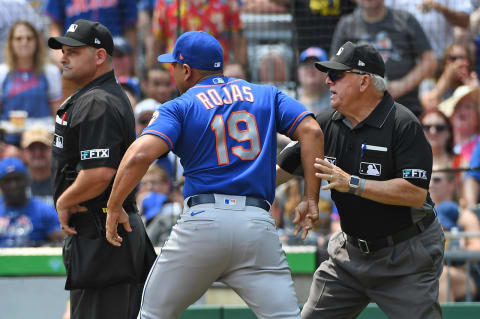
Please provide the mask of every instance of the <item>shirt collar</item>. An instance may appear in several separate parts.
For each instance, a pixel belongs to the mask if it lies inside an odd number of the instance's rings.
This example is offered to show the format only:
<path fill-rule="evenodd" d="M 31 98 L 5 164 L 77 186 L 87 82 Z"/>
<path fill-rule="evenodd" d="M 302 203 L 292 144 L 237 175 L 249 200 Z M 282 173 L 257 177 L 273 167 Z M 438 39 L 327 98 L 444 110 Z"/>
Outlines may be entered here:
<path fill-rule="evenodd" d="M 112 70 L 113 71 L 109 71 L 98 77 L 93 80 L 86 85 L 85 86 L 74 93 L 74 96 L 78 96 L 88 91 L 93 88 L 98 86 L 101 84 L 111 80 L 115 80 L 114 71 Z"/>
<path fill-rule="evenodd" d="M 374 109 L 368 116 L 368 117 L 358 124 L 355 128 L 359 128 L 365 125 L 369 125 L 377 128 L 381 128 L 385 122 L 393 107 L 394 101 L 391 95 L 386 91 L 385 91 L 384 95 L 377 106 Z M 334 121 L 342 120 L 346 117 L 338 111 L 336 111 L 332 117 Z"/>

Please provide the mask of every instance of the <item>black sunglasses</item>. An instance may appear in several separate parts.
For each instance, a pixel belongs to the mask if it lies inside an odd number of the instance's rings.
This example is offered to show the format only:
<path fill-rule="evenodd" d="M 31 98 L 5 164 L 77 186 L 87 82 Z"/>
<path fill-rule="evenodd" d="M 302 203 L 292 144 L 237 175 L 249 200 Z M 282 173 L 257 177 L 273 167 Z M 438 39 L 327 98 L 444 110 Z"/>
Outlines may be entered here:
<path fill-rule="evenodd" d="M 445 131 L 448 127 L 447 125 L 443 124 L 440 124 L 436 125 L 422 125 L 424 130 L 427 131 L 431 132 L 432 128 L 435 128 L 436 133 L 437 132 L 441 132 Z"/>
<path fill-rule="evenodd" d="M 352 73 L 361 75 L 365 75 L 369 74 L 365 72 L 353 71 L 343 71 L 333 70 L 329 70 L 327 73 L 327 75 L 333 83 L 339 80 L 345 76 L 345 73 Z"/>
<path fill-rule="evenodd" d="M 434 177 L 430 180 L 432 180 L 432 182 L 436 184 L 436 183 L 440 183 L 440 182 L 444 181 L 444 178 L 438 177 Z"/>
<path fill-rule="evenodd" d="M 467 59 L 467 57 L 463 56 L 457 56 L 451 55 L 447 57 L 449 61 L 453 61 L 452 62 L 457 60 L 458 59 Z"/>

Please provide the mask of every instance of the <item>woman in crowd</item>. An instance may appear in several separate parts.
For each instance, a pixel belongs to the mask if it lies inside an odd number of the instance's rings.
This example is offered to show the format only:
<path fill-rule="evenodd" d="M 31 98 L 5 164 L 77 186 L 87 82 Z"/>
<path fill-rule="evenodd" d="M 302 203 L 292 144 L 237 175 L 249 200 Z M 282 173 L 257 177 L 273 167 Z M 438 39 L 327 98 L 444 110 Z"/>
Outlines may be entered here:
<path fill-rule="evenodd" d="M 424 113 L 420 116 L 420 121 L 423 127 L 426 136 L 432 147 L 433 159 L 433 165 L 441 167 L 451 167 L 454 156 L 453 145 L 453 131 L 449 119 L 440 111 L 435 109 L 424 111 Z"/>
<path fill-rule="evenodd" d="M 450 117 L 453 131 L 454 147 L 455 156 L 453 160 L 452 167 L 457 168 L 467 168 L 471 158 L 472 153 L 478 141 L 480 129 L 480 87 L 476 86 L 459 86 L 451 97 L 440 104 L 439 108 L 445 115 Z"/>
<path fill-rule="evenodd" d="M 436 108 L 442 101 L 450 97 L 457 88 L 462 85 L 478 85 L 478 79 L 475 70 L 475 60 L 470 47 L 468 43 L 454 42 L 447 47 L 440 63 L 439 75 L 433 89 L 430 90 L 422 94 L 421 100 L 423 107 L 427 110 Z"/>
<path fill-rule="evenodd" d="M 42 118 L 53 116 L 56 112 L 62 97 L 61 77 L 59 69 L 54 65 L 46 63 L 45 41 L 41 34 L 29 22 L 23 21 L 18 21 L 11 28 L 9 32 L 5 49 L 5 59 L 6 63 L 0 65 L 0 120 L 8 120 L 12 111 L 26 111 L 27 118 Z"/>

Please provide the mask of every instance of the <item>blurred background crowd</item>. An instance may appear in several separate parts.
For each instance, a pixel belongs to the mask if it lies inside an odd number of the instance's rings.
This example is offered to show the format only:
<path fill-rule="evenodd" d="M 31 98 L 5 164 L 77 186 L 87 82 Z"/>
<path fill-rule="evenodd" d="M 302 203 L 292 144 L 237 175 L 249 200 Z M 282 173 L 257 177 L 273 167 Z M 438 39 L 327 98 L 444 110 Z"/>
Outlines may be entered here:
<path fill-rule="evenodd" d="M 277 86 L 316 113 L 329 108 L 329 93 L 324 74 L 315 69 L 314 62 L 328 60 L 345 41 L 370 43 L 380 51 L 387 67 L 388 90 L 396 100 L 408 107 L 418 117 L 431 144 L 434 158 L 430 192 L 443 227 L 447 232 L 478 234 L 474 236 L 456 236 L 447 242 L 447 250 L 480 251 L 480 83 L 480 0 L 146 0 L 0 0 L 0 191 L 0 247 L 59 245 L 63 239 L 53 205 L 50 170 L 52 137 L 56 111 L 63 101 L 77 89 L 61 78 L 61 54 L 46 48 L 46 38 L 63 34 L 72 22 L 79 18 L 99 21 L 108 27 L 114 37 L 113 59 L 115 75 L 129 97 L 135 114 L 137 135 L 147 126 L 156 107 L 177 96 L 169 67 L 156 62 L 157 55 L 172 50 L 177 35 L 190 30 L 208 31 L 221 42 L 225 53 L 224 75 Z M 181 162 L 171 153 L 152 165 L 136 190 L 137 204 L 152 242 L 159 247 L 163 244 L 183 207 Z M 322 191 L 319 205 L 320 217 L 315 228 L 303 242 L 293 235 L 292 221 L 295 208 L 302 198 L 302 181 L 298 178 L 278 187 L 272 210 L 283 243 L 287 245 L 314 245 L 318 247 L 318 263 L 324 258 L 329 235 L 341 228 L 337 212 L 328 192 Z M 480 301 L 480 264 L 462 261 L 449 264 L 441 281 L 441 301 L 465 300 L 466 294 Z M 279 135 L 277 147 L 280 151 L 290 140 Z"/>

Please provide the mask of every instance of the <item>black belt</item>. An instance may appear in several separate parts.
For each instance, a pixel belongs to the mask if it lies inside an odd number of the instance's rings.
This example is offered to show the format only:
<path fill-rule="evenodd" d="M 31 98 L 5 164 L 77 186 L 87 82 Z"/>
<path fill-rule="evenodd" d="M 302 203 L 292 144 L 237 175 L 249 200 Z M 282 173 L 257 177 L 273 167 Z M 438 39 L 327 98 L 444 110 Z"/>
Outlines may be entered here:
<path fill-rule="evenodd" d="M 190 207 L 197 205 L 211 203 L 216 203 L 214 194 L 200 194 L 198 195 L 194 195 L 189 198 L 186 204 Z M 265 200 L 253 197 L 246 196 L 245 206 L 252 206 L 260 208 L 265 210 L 268 211 L 270 210 L 270 204 Z"/>
<path fill-rule="evenodd" d="M 370 241 L 361 239 L 351 236 L 347 234 L 347 241 L 362 251 L 362 253 L 368 254 L 386 247 L 392 246 L 415 236 L 416 235 L 421 233 L 432 224 L 436 217 L 436 213 L 428 213 L 423 219 L 418 222 L 399 232 L 387 237 Z"/>

